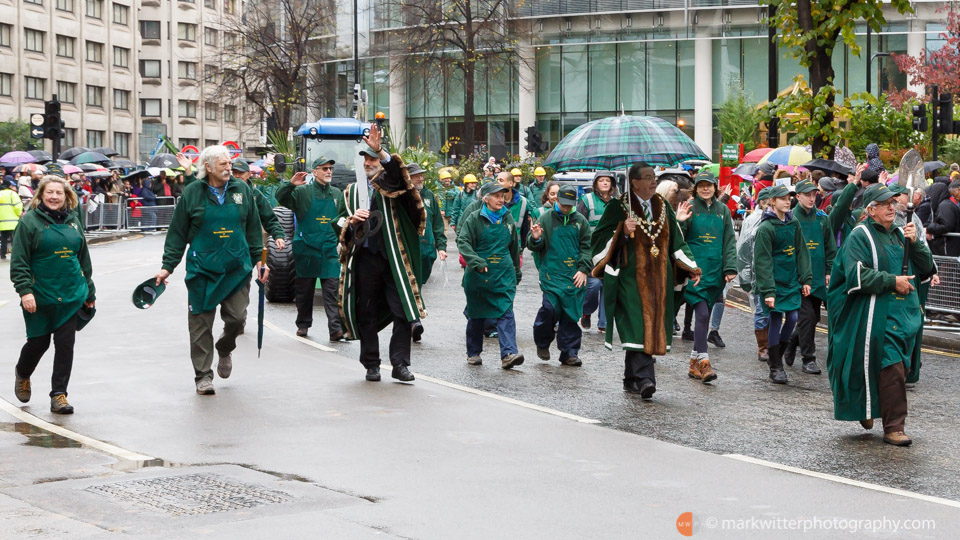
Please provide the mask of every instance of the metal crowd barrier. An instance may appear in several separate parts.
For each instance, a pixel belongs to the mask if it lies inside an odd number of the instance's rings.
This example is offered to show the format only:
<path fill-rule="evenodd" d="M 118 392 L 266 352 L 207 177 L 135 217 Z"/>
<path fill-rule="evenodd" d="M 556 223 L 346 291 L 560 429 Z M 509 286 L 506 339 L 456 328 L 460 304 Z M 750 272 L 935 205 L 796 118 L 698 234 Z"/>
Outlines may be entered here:
<path fill-rule="evenodd" d="M 960 257 L 940 256 L 935 255 L 934 260 L 937 266 L 940 283 L 937 287 L 930 287 L 925 309 L 929 311 L 953 314 L 960 314 Z"/>
<path fill-rule="evenodd" d="M 82 213 L 84 226 L 87 231 L 107 229 L 116 229 L 118 230 L 123 228 L 123 215 L 121 203 L 97 203 L 94 209 L 90 212 L 91 202 L 86 202 L 82 208 Z"/>
<path fill-rule="evenodd" d="M 143 198 L 127 198 L 124 203 L 125 209 L 125 218 L 126 228 L 136 230 L 152 230 L 168 228 L 172 220 L 176 202 L 173 197 L 157 197 L 157 206 L 144 206 L 130 207 L 129 203 L 132 201 L 142 201 Z"/>

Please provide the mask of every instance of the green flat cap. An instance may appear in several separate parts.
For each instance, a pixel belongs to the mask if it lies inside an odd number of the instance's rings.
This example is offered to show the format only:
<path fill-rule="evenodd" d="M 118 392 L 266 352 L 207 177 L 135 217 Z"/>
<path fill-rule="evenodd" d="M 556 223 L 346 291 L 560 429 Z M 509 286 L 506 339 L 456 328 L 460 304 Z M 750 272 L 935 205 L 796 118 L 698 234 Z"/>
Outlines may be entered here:
<path fill-rule="evenodd" d="M 806 193 L 814 191 L 818 189 L 817 185 L 811 180 L 802 180 L 796 184 L 795 189 L 795 193 Z"/>
<path fill-rule="evenodd" d="M 315 159 L 312 163 L 311 170 L 316 168 L 327 164 L 334 165 L 335 161 L 331 159 L 322 156 Z"/>
<path fill-rule="evenodd" d="M 132 296 L 132 300 L 135 306 L 140 309 L 147 309 L 152 306 L 159 297 L 165 290 L 165 284 L 161 282 L 158 286 L 156 283 L 156 278 L 151 277 L 139 285 L 134 291 Z"/>

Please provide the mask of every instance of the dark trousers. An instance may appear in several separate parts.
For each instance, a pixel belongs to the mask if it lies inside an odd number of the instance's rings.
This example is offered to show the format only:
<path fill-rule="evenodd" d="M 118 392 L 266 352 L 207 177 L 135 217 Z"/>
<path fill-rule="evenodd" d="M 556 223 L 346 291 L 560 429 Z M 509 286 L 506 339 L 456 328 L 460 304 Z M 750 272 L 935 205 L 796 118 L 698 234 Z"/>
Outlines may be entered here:
<path fill-rule="evenodd" d="M 509 309 L 499 319 L 468 319 L 466 327 L 466 345 L 468 357 L 478 356 L 482 353 L 484 340 L 484 333 L 489 333 L 488 328 L 492 326 L 493 330 L 497 331 L 501 358 L 511 354 L 517 354 L 518 350 L 516 342 L 516 325 L 513 310 Z"/>
<path fill-rule="evenodd" d="M 790 346 L 799 346 L 801 357 L 803 362 L 808 362 L 816 359 L 816 345 L 815 341 L 816 325 L 820 322 L 822 301 L 818 298 L 811 296 L 802 297 L 802 301 L 799 310 L 796 330 L 790 338 Z"/>
<path fill-rule="evenodd" d="M 878 389 L 884 434 L 903 431 L 907 414 L 907 400 L 904 363 L 900 362 L 879 370 Z"/>
<path fill-rule="evenodd" d="M 297 310 L 296 328 L 310 328 L 312 324 L 316 278 L 298 278 L 294 279 L 295 299 Z M 328 324 L 328 329 L 331 336 L 342 332 L 339 310 L 339 279 L 330 278 L 321 280 L 321 296 Z"/>
<path fill-rule="evenodd" d="M 8 250 L 8 246 L 11 244 L 14 232 L 14 230 L 10 230 L 8 231 L 0 231 L 0 258 L 6 258 Z"/>
<path fill-rule="evenodd" d="M 626 351 L 625 356 L 625 364 L 624 379 L 628 381 L 631 380 L 641 381 L 646 378 L 656 385 L 655 372 L 655 359 L 648 354 L 641 351 Z"/>
<path fill-rule="evenodd" d="M 27 343 L 23 346 L 16 369 L 20 377 L 29 379 L 38 365 L 40 360 L 49 347 L 52 335 L 55 350 L 50 397 L 59 394 L 66 394 L 72 368 L 77 321 L 76 316 L 73 316 L 51 334 L 27 339 Z"/>
<path fill-rule="evenodd" d="M 708 309 L 706 301 L 700 301 L 691 307 L 688 303 L 687 308 L 687 312 L 693 312 L 695 318 L 694 339 L 694 343 L 693 352 L 707 354 L 707 339 L 709 327 L 710 310 Z"/>
<path fill-rule="evenodd" d="M 562 313 L 558 313 L 547 297 L 543 294 L 542 305 L 537 314 L 533 328 L 534 340 L 538 348 L 548 349 L 556 336 L 557 346 L 560 351 L 560 360 L 563 361 L 570 357 L 577 357 L 581 346 L 582 338 L 582 332 L 577 321 L 571 319 Z M 554 326 L 558 326 L 558 332 L 554 332 Z"/>
<path fill-rule="evenodd" d="M 382 252 L 375 254 L 366 249 L 362 248 L 358 250 L 354 264 L 355 272 L 357 301 L 356 305 L 357 321 L 361 344 L 360 362 L 368 369 L 380 365 L 380 353 L 377 322 L 382 311 L 389 310 L 392 316 L 393 326 L 389 349 L 390 361 L 393 366 L 410 365 L 410 357 L 412 334 L 411 324 L 407 319 L 392 275 L 385 257 Z"/>

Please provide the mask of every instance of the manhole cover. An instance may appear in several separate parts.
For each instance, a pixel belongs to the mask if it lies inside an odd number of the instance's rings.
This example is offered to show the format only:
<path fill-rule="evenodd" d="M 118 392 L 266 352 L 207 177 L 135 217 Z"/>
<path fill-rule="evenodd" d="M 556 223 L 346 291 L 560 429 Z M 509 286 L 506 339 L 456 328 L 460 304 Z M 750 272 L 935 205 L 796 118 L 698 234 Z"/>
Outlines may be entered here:
<path fill-rule="evenodd" d="M 284 503 L 290 500 L 290 496 L 282 492 L 266 489 L 257 485 L 235 481 L 213 473 L 198 473 L 194 474 L 120 482 L 87 487 L 85 491 L 117 499 L 144 508 L 177 516 L 201 515 L 241 509 L 247 509 L 266 505 Z"/>

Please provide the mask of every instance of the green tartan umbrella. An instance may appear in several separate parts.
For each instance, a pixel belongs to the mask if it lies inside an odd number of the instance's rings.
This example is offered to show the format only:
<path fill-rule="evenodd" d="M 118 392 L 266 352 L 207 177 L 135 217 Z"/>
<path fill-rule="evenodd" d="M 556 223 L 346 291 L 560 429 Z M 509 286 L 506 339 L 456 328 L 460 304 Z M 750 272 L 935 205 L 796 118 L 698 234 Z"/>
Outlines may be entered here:
<path fill-rule="evenodd" d="M 543 166 L 552 166 L 557 171 L 582 169 L 593 170 L 599 169 L 608 170 L 620 169 L 641 161 L 670 168 L 687 159 L 709 159 L 695 142 L 674 125 L 660 118 L 645 116 L 616 116 L 597 120 L 581 125 L 563 139 L 551 152 Z"/>

